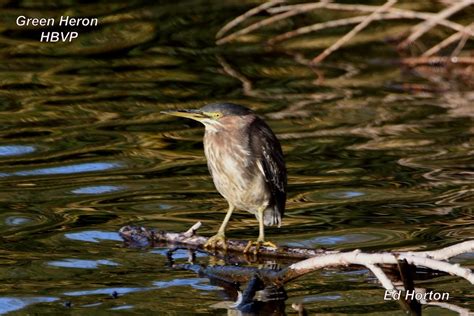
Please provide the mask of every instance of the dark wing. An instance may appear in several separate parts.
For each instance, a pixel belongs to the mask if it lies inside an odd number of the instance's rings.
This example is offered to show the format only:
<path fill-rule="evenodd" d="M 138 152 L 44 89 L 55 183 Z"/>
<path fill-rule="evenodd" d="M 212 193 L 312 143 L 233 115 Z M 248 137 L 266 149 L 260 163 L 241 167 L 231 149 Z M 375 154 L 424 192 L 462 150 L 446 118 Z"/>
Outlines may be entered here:
<path fill-rule="evenodd" d="M 275 210 L 279 213 L 279 217 L 283 217 L 285 208 L 287 179 L 286 168 L 280 143 L 268 125 L 261 118 L 257 118 L 250 124 L 250 146 L 252 150 L 252 154 L 256 155 L 257 162 L 261 164 L 264 173 L 265 179 L 270 188 L 272 199 L 270 206 L 274 206 Z"/>

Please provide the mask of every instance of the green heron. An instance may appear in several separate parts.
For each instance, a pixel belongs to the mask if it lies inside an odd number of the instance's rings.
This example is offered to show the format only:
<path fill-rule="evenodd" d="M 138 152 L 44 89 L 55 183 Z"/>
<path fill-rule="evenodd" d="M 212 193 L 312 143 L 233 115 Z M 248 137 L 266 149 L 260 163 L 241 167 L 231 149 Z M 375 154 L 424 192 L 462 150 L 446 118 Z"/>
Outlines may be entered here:
<path fill-rule="evenodd" d="M 272 243 L 264 240 L 264 226 L 280 225 L 285 210 L 287 177 L 284 159 L 280 143 L 268 125 L 248 108 L 236 104 L 226 103 L 216 103 L 207 105 L 197 110 L 177 110 L 161 112 L 166 114 L 188 118 L 201 122 L 205 126 L 204 143 L 204 150 L 209 170 L 216 188 L 227 201 L 229 205 L 227 213 L 217 233 L 206 242 L 205 247 L 215 249 L 220 243 L 225 251 L 226 247 L 225 230 L 234 209 L 244 210 L 256 215 L 259 225 L 259 235 L 256 242 L 249 242 L 243 252 L 247 252 L 255 245 L 254 253 L 258 252 L 260 246 L 277 247 Z"/>

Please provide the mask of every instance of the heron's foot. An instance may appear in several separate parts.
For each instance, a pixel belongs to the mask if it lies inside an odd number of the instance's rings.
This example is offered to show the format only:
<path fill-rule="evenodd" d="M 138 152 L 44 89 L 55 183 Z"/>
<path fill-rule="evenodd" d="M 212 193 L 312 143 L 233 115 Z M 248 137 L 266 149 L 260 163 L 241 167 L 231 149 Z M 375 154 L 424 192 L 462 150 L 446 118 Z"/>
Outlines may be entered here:
<path fill-rule="evenodd" d="M 211 249 L 213 250 L 217 248 L 220 244 L 223 250 L 227 250 L 227 241 L 224 233 L 220 233 L 218 232 L 217 234 L 209 238 L 207 242 L 205 243 L 204 248 L 207 249 Z"/>
<path fill-rule="evenodd" d="M 249 241 L 245 248 L 243 252 L 246 253 L 248 253 L 252 247 L 253 246 L 255 245 L 255 248 L 253 252 L 255 255 L 258 254 L 260 247 L 264 246 L 265 247 L 276 248 L 274 249 L 278 248 L 274 243 L 267 241 L 262 240 L 259 240 L 255 241 Z"/>

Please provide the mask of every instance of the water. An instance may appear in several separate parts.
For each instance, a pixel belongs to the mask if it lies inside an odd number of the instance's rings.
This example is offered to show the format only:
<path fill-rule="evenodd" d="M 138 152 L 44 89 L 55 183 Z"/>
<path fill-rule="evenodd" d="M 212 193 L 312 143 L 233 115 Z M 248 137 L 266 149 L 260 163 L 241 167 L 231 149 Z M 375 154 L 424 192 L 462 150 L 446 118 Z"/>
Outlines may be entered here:
<path fill-rule="evenodd" d="M 1 266 L 0 313 L 64 313 L 71 309 L 80 313 L 141 313 L 153 311 L 180 315 L 184 310 L 202 314 L 227 313 L 218 304 L 231 300 L 220 287 L 192 272 L 169 270 L 164 249 L 130 249 L 122 246 L 117 230 L 124 225 L 132 224 L 183 232 L 200 219 L 204 224 L 199 233 L 211 235 L 222 221 L 227 202 L 216 193 L 206 167 L 201 142 L 203 128 L 195 122 L 160 115 L 159 110 L 196 107 L 222 100 L 245 104 L 264 116 L 282 142 L 289 171 L 289 195 L 283 227 L 267 229 L 269 239 L 280 244 L 346 250 L 420 250 L 437 248 L 473 238 L 473 108 L 474 96 L 467 82 L 453 81 L 449 90 L 439 94 L 431 76 L 405 72 L 388 61 L 394 54 L 385 47 L 386 60 L 371 64 L 384 48 L 362 45 L 337 53 L 317 75 L 281 49 L 271 53 L 254 44 L 214 47 L 213 36 L 221 25 L 250 6 L 234 3 L 206 6 L 198 1 L 170 5 L 128 5 L 90 4 L 81 9 L 102 16 L 102 27 L 82 31 L 79 39 L 71 43 L 39 44 L 37 30 L 13 28 L 13 21 L 21 13 L 56 15 L 70 4 L 63 1 L 46 8 L 27 0 L 0 11 L 7 24 L 2 24 L 0 76 L 0 194 Z M 303 304 L 310 313 L 371 313 L 391 315 L 401 313 L 396 303 L 383 301 L 383 291 L 365 269 L 356 272 L 322 271 L 287 285 L 286 312 L 292 312 L 291 304 Z M 451 303 L 473 310 L 472 289 L 464 280 L 447 277 L 419 283 L 421 287 L 450 291 Z M 259 234 L 254 216 L 239 211 L 233 216 L 228 232 L 229 238 L 252 239 Z M 415 92 L 398 88 L 405 83 L 415 83 L 431 89 Z M 243 90 L 241 81 L 229 75 L 229 66 L 252 83 Z M 464 266 L 474 265 L 473 255 L 464 255 L 457 259 Z M 438 315 L 447 311 L 436 307 L 428 307 L 427 314 Z M 206 265 L 212 258 L 200 255 L 197 260 Z M 174 257 L 185 262 L 186 252 Z"/>

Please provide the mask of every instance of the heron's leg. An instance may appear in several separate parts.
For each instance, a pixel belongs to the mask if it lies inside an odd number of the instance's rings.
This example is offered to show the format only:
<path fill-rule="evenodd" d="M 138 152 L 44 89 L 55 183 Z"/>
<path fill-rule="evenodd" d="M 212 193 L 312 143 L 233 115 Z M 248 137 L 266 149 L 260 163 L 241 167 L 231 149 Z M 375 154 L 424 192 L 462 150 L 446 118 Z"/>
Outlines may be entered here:
<path fill-rule="evenodd" d="M 268 205 L 264 205 L 257 210 L 257 217 L 259 224 L 259 234 L 258 238 L 256 242 L 249 241 L 243 252 L 248 253 L 252 246 L 252 245 L 256 245 L 255 246 L 254 254 L 257 254 L 260 247 L 260 246 L 264 246 L 268 247 L 277 248 L 275 244 L 271 242 L 265 241 L 264 234 L 264 213 Z"/>
<path fill-rule="evenodd" d="M 233 205 L 229 204 L 229 207 L 226 215 L 216 235 L 210 237 L 204 246 L 204 248 L 208 248 L 215 249 L 218 244 L 221 243 L 222 247 L 225 251 L 227 249 L 227 245 L 225 235 L 225 229 L 235 208 Z"/>
<path fill-rule="evenodd" d="M 265 208 L 262 207 L 258 209 L 258 213 L 259 231 L 259 235 L 257 241 L 257 243 L 262 243 L 265 241 L 264 234 L 264 214 Z"/>
<path fill-rule="evenodd" d="M 229 207 L 226 215 L 218 231 L 218 233 L 222 233 L 223 236 L 225 233 L 225 229 L 235 208 L 233 205 L 229 204 Z"/>

